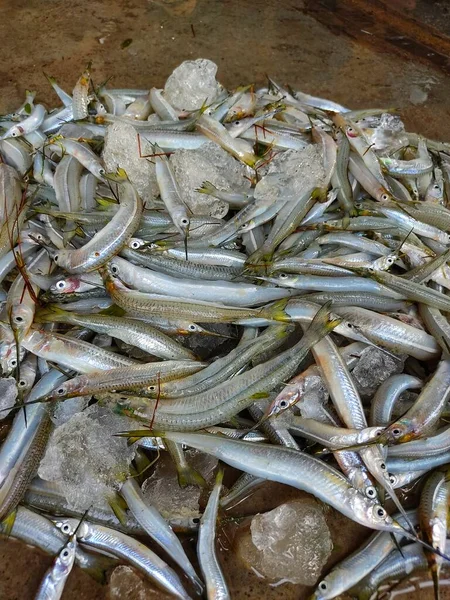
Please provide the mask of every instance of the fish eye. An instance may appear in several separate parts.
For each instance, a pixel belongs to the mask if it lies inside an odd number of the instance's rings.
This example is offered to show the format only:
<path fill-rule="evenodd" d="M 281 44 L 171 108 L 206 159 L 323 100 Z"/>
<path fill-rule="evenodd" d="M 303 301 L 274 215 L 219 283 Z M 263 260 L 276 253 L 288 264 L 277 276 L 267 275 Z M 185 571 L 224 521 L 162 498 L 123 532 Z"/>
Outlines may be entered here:
<path fill-rule="evenodd" d="M 61 387 L 57 389 L 56 393 L 59 395 L 63 395 L 65 392 L 65 388 L 63 387 Z"/>
<path fill-rule="evenodd" d="M 106 171 L 104 170 L 106 169 L 100 168 L 99 170 L 99 174 L 102 175 L 104 175 Z"/>
<path fill-rule="evenodd" d="M 396 477 L 392 474 L 389 474 L 389 479 L 391 484 L 394 485 L 395 485 L 397 481 Z"/>
<path fill-rule="evenodd" d="M 187 218 L 183 218 L 182 220 L 181 218 L 181 224 L 186 225 L 190 224 L 189 223 L 189 220 Z"/>
<path fill-rule="evenodd" d="M 381 195 L 381 200 L 383 201 L 387 201 L 389 199 L 389 195 L 385 193 Z"/>
<path fill-rule="evenodd" d="M 21 380 L 18 382 L 18 386 L 20 387 L 24 387 L 26 386 L 26 382 L 25 380 Z"/>
<path fill-rule="evenodd" d="M 327 585 L 325 581 L 322 581 L 319 585 L 319 589 L 321 590 L 325 590 L 327 589 Z"/>
<path fill-rule="evenodd" d="M 156 389 L 156 386 L 152 385 L 150 386 L 148 386 L 148 390 L 153 391 Z"/>
<path fill-rule="evenodd" d="M 386 467 L 385 463 L 381 463 L 380 466 L 381 469 L 384 470 L 386 469 Z"/>
<path fill-rule="evenodd" d="M 196 517 L 195 516 L 192 520 L 193 523 L 196 524 L 200 523 L 200 518 Z"/>
<path fill-rule="evenodd" d="M 280 273 L 279 278 L 282 279 L 287 279 L 288 275 L 285 273 Z"/>
<path fill-rule="evenodd" d="M 382 518 L 386 516 L 386 511 L 381 506 L 377 506 L 376 509 L 376 513 L 378 517 Z"/>
<path fill-rule="evenodd" d="M 24 319 L 20 316 L 16 316 L 15 318 L 14 316 L 14 321 L 17 323 L 22 323 Z"/>
<path fill-rule="evenodd" d="M 70 554 L 68 550 L 66 548 L 64 551 L 63 549 L 62 555 L 61 553 L 62 557 L 63 558 L 68 558 Z"/>
<path fill-rule="evenodd" d="M 117 265 L 112 265 L 111 268 L 111 272 L 115 274 L 117 274 L 119 271 L 119 267 L 118 269 Z"/>
<path fill-rule="evenodd" d="M 65 282 L 62 280 L 61 280 L 56 283 L 56 288 L 59 289 L 63 289 L 65 286 Z"/>
<path fill-rule="evenodd" d="M 12 367 L 15 367 L 17 364 L 17 360 L 15 359 L 11 359 L 9 363 Z"/>
<path fill-rule="evenodd" d="M 12 137 L 16 137 L 17 136 L 17 132 L 13 132 L 11 133 Z"/>
<path fill-rule="evenodd" d="M 62 532 L 67 534 L 70 533 L 70 525 L 66 523 L 61 526 L 61 530 Z"/>
<path fill-rule="evenodd" d="M 136 241 L 132 241 L 130 245 L 132 249 L 136 249 L 135 250 L 139 248 L 140 247 L 140 243 L 139 242 L 135 240 Z"/>
<path fill-rule="evenodd" d="M 194 324 L 190 324 L 192 325 L 189 325 L 188 329 L 192 331 L 195 331 L 196 330 L 196 326 Z"/>
<path fill-rule="evenodd" d="M 289 403 L 285 400 L 281 400 L 279 403 L 280 408 L 287 408 L 288 404 Z"/>
<path fill-rule="evenodd" d="M 401 430 L 399 428 L 395 428 L 393 429 L 392 430 L 392 436 L 393 434 L 396 438 L 397 437 L 401 435 Z"/>
<path fill-rule="evenodd" d="M 58 263 L 59 255 L 56 254 L 57 255 L 54 255 L 53 259 L 56 263 L 57 261 Z"/>
<path fill-rule="evenodd" d="M 376 495 L 376 491 L 374 487 L 373 486 L 369 486 L 366 490 L 366 493 L 367 497 L 372 498 L 374 498 Z"/>
<path fill-rule="evenodd" d="M 239 125 L 240 123 L 239 119 L 238 121 L 237 119 L 234 123 L 235 125 Z"/>
<path fill-rule="evenodd" d="M 381 431 L 377 431 L 376 433 L 376 437 L 378 437 L 382 435 L 382 432 Z"/>

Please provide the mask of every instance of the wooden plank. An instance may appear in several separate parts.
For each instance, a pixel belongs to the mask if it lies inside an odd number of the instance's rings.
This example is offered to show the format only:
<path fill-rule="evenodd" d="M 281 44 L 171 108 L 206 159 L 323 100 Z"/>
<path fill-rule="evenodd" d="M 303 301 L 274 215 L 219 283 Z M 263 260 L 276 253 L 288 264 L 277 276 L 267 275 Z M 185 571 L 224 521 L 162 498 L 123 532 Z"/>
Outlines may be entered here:
<path fill-rule="evenodd" d="M 329 28 L 335 33 L 348 35 L 356 41 L 376 48 L 382 52 L 396 52 L 410 59 L 433 64 L 446 73 L 450 73 L 450 38 L 431 26 L 421 22 L 396 9 L 386 5 L 379 0 L 305 0 L 302 11 Z"/>

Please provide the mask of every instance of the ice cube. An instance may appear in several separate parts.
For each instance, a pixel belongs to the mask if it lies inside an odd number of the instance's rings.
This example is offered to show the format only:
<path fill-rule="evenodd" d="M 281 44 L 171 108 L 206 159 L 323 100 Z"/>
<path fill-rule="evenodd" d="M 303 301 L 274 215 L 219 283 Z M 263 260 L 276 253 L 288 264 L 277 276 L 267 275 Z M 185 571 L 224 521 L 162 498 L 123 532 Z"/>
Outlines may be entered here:
<path fill-rule="evenodd" d="M 3 419 L 8 416 L 15 403 L 18 393 L 16 381 L 14 377 L 2 377 L 0 380 L 0 419 Z"/>
<path fill-rule="evenodd" d="M 167 80 L 164 89 L 164 95 L 167 101 L 173 106 L 181 110 L 190 111 L 200 109 L 204 103 L 209 104 L 213 102 L 220 91 L 220 87 L 216 80 L 217 65 L 208 59 L 186 60 L 174 70 Z"/>
<path fill-rule="evenodd" d="M 146 156 L 150 155 L 154 152 L 151 144 L 142 138 L 140 138 L 140 146 L 141 152 L 139 152 L 138 138 L 137 133 L 133 126 L 125 123 L 118 122 L 110 125 L 107 130 L 105 137 L 105 143 L 103 153 L 103 160 L 108 171 L 115 172 L 119 167 L 124 169 L 143 201 L 147 203 L 147 208 L 149 208 L 159 193 L 156 179 L 155 166 Z"/>
<path fill-rule="evenodd" d="M 317 374 L 312 374 L 305 378 L 304 391 L 297 405 L 303 418 L 309 418 L 324 422 L 329 422 L 328 411 L 327 413 L 326 405 L 329 399 L 329 396 L 327 388 L 321 376 Z"/>
<path fill-rule="evenodd" d="M 289 582 L 307 585 L 314 585 L 317 581 L 333 547 L 331 536 L 322 510 L 317 502 L 312 499 L 304 499 L 285 503 L 266 513 L 256 515 L 252 520 L 250 528 L 251 534 L 251 539 L 243 539 L 239 552 L 245 563 L 259 575 L 275 583 Z"/>
<path fill-rule="evenodd" d="M 170 600 L 172 596 L 154 587 L 149 581 L 143 580 L 133 568 L 125 565 L 120 565 L 113 570 L 108 584 L 109 592 L 108 598 L 111 600 L 121 600 L 125 599 L 130 600 Z"/>
<path fill-rule="evenodd" d="M 317 184 L 322 181 L 325 175 L 323 164 L 322 150 L 320 144 L 311 144 L 303 149 L 293 150 L 288 150 L 276 154 L 274 158 L 268 163 L 267 170 L 267 174 L 281 173 L 285 178 L 293 177 L 297 184 L 302 184 L 306 187 Z"/>
<path fill-rule="evenodd" d="M 249 182 L 244 176 L 246 172 L 245 168 L 228 153 L 219 146 L 213 142 L 208 142 L 195 150 L 179 150 L 174 153 L 170 160 L 175 172 L 177 180 L 183 193 L 183 197 L 194 215 L 207 215 L 219 218 L 224 217 L 228 211 L 228 204 L 210 195 L 197 192 L 196 189 L 200 188 L 204 182 L 208 181 L 221 190 L 227 191 L 233 188 L 248 188 Z"/>
<path fill-rule="evenodd" d="M 404 132 L 405 128 L 403 123 L 401 119 L 398 115 L 394 115 L 387 113 L 382 113 L 380 120 L 380 127 L 386 130 L 393 132 Z"/>
<path fill-rule="evenodd" d="M 65 423 L 74 415 L 81 412 L 87 407 L 91 397 L 89 396 L 82 396 L 68 399 L 62 402 L 57 402 L 51 418 L 52 421 L 57 428 Z"/>
<path fill-rule="evenodd" d="M 382 383 L 393 374 L 402 373 L 406 356 L 401 356 L 395 357 L 374 347 L 369 347 L 363 351 L 359 360 L 352 372 L 352 374 L 357 385 L 358 390 L 363 398 L 371 397 Z"/>
<path fill-rule="evenodd" d="M 380 118 L 379 125 L 371 130 L 366 130 L 365 133 L 367 139 L 374 149 L 378 150 L 389 151 L 408 145 L 408 138 L 405 132 L 404 125 L 399 116 L 387 113 L 383 113 Z"/>
<path fill-rule="evenodd" d="M 67 500 L 73 509 L 83 511 L 93 504 L 105 505 L 106 500 L 114 491 L 119 489 L 123 479 L 129 471 L 128 467 L 134 455 L 134 449 L 128 446 L 125 438 L 113 437 L 116 432 L 127 428 L 128 423 L 123 421 L 118 415 L 114 415 L 104 408 L 93 406 L 74 415 L 67 421 L 55 429 L 51 437 L 38 471 L 40 477 L 48 481 L 56 481 L 61 485 Z"/>
<path fill-rule="evenodd" d="M 142 490 L 147 501 L 153 505 L 166 518 L 194 518 L 199 517 L 199 501 L 201 493 L 201 489 L 195 486 L 179 487 L 176 468 L 168 453 L 162 453 L 151 476 L 143 483 Z M 218 462 L 216 458 L 195 450 L 187 450 L 185 454 L 189 465 L 198 471 L 206 481 L 210 481 Z"/>
<path fill-rule="evenodd" d="M 254 195 L 255 199 L 274 201 L 280 198 L 287 200 L 294 199 L 309 188 L 320 186 L 325 176 L 323 165 L 321 149 L 319 145 L 310 145 L 304 149 L 298 150 L 289 150 L 276 154 L 273 160 L 269 162 L 265 169 L 260 169 L 259 173 L 264 175 L 255 187 Z"/>

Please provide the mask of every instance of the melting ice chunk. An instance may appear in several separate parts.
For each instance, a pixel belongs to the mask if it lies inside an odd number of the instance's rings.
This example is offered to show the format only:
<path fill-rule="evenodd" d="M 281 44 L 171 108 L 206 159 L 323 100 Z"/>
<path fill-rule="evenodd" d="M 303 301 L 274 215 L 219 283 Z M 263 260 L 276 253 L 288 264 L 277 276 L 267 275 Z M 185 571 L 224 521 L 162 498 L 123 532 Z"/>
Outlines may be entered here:
<path fill-rule="evenodd" d="M 303 418 L 309 418 L 324 422 L 329 422 L 328 412 L 325 405 L 327 404 L 329 397 L 328 391 L 324 382 L 320 375 L 310 375 L 305 380 L 305 387 L 301 399 L 297 404 Z"/>
<path fill-rule="evenodd" d="M 119 489 L 134 454 L 133 447 L 127 447 L 126 439 L 113 436 L 119 431 L 129 428 L 129 422 L 120 421 L 121 417 L 110 414 L 108 410 L 92 406 L 84 411 L 73 415 L 68 421 L 56 428 L 51 437 L 38 471 L 39 476 L 43 479 L 60 483 L 67 500 L 74 510 L 84 511 L 93 504 L 104 506 L 105 500 L 114 491 Z"/>
<path fill-rule="evenodd" d="M 219 146 L 213 142 L 208 142 L 195 150 L 179 150 L 174 153 L 170 160 L 174 168 L 177 180 L 183 193 L 183 197 L 194 215 L 208 215 L 218 218 L 224 217 L 228 211 L 228 204 L 210 195 L 197 192 L 196 189 L 201 188 L 204 182 L 208 181 L 221 190 L 227 191 L 233 188 L 241 189 L 248 188 L 249 182 L 245 177 L 245 167 Z"/>
<path fill-rule="evenodd" d="M 10 412 L 15 403 L 18 393 L 16 381 L 14 377 L 8 377 L 6 378 L 0 378 L 0 420 L 5 418 Z"/>
<path fill-rule="evenodd" d="M 141 152 L 139 152 L 138 138 L 137 133 L 133 126 L 125 123 L 117 122 L 109 126 L 106 133 L 103 157 L 107 170 L 114 173 L 118 168 L 123 168 L 126 172 L 128 177 L 135 187 L 143 201 L 151 205 L 153 201 L 157 196 L 159 192 L 156 180 L 155 165 L 144 156 L 152 155 L 153 151 L 151 144 L 140 137 L 140 146 Z"/>
<path fill-rule="evenodd" d="M 128 600 L 170 600 L 172 596 L 156 588 L 149 582 L 143 579 L 137 574 L 135 570 L 128 566 L 124 565 L 120 565 L 113 570 L 111 575 L 108 588 L 109 592 L 108 598 L 111 600 L 122 600 L 125 598 Z"/>
<path fill-rule="evenodd" d="M 311 185 L 314 185 L 323 180 L 325 174 L 324 171 L 321 147 L 317 144 L 312 144 L 303 149 L 295 150 L 288 150 L 276 154 L 274 158 L 268 163 L 267 174 L 281 173 L 285 178 L 294 177 L 300 186 L 303 183 L 305 189 Z"/>
<path fill-rule="evenodd" d="M 285 503 L 266 513 L 256 515 L 251 521 L 251 540 L 244 541 L 240 553 L 247 565 L 260 575 L 274 582 L 289 582 L 307 585 L 314 585 L 317 581 L 333 547 L 330 533 L 324 515 L 318 503 L 311 499 L 306 499 Z"/>
<path fill-rule="evenodd" d="M 68 399 L 62 402 L 57 402 L 54 411 L 51 417 L 52 422 L 58 427 L 66 422 L 74 415 L 84 410 L 87 406 L 91 396 L 82 396 Z"/>
<path fill-rule="evenodd" d="M 164 89 L 164 96 L 171 105 L 181 110 L 191 111 L 201 108 L 204 103 L 209 104 L 214 101 L 220 90 L 220 87 L 216 80 L 217 65 L 211 61 L 206 59 L 198 59 L 193 61 L 189 60 L 182 63 L 174 70 L 167 80 Z"/>
<path fill-rule="evenodd" d="M 381 384 L 389 377 L 394 374 L 401 373 L 403 370 L 405 356 L 394 357 L 374 347 L 369 347 L 363 351 L 359 360 L 352 372 L 354 378 L 361 396 L 365 398 L 372 396 Z"/>
<path fill-rule="evenodd" d="M 177 472 L 174 464 L 168 453 L 162 453 L 153 473 L 143 484 L 142 490 L 146 499 L 166 518 L 194 518 L 199 516 L 199 501 L 201 493 L 201 488 L 194 486 L 188 486 L 184 488 L 180 488 L 177 477 Z M 208 482 L 211 478 L 218 461 L 213 457 L 195 450 L 187 450 L 185 454 L 190 466 L 197 470 L 204 478 Z"/>

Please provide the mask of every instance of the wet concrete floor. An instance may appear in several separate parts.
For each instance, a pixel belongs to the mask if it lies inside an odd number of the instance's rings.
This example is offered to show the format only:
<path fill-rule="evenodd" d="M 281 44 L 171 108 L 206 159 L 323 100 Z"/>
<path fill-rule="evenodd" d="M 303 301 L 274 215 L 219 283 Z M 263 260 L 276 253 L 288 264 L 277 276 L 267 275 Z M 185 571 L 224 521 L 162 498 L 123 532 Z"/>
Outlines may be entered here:
<path fill-rule="evenodd" d="M 72 0 L 2 0 L 0 7 L 0 114 L 21 105 L 26 89 L 37 90 L 39 100 L 52 108 L 58 101 L 43 75 L 44 71 L 56 77 L 63 88 L 70 90 L 86 63 L 92 59 L 94 80 L 97 84 L 111 77 L 111 86 L 145 88 L 162 86 L 173 68 L 186 59 L 209 58 L 219 65 L 218 79 L 227 87 L 250 82 L 263 84 L 266 74 L 308 93 L 326 97 L 353 108 L 374 107 L 398 107 L 407 127 L 435 139 L 450 140 L 450 80 L 444 56 L 439 67 L 400 48 L 398 53 L 382 40 L 374 21 L 340 23 L 338 17 L 355 3 L 333 0 L 314 3 L 295 0 L 289 2 L 233 0 Z M 28 600 L 33 598 L 40 580 L 52 558 L 15 540 L 0 539 L 0 600 Z M 233 532 L 228 532 L 231 550 L 221 554 L 234 600 L 254 598 L 297 600 L 307 597 L 311 590 L 290 584 L 272 588 L 240 564 L 233 553 Z M 415 19 L 449 35 L 449 2 L 397 0 L 389 2 L 388 11 L 395 11 L 396 18 Z M 326 515 L 336 544 L 329 566 L 358 546 L 369 533 L 331 510 Z M 277 484 L 270 483 L 239 507 L 243 515 L 272 509 L 285 500 L 302 497 L 302 493 Z M 64 600 L 107 600 L 109 592 L 76 568 L 63 595 Z M 167 598 L 143 581 L 122 596 L 133 600 Z M 400 598 L 433 598 L 430 589 L 416 594 L 403 594 Z M 330 10 L 331 30 L 324 10 Z M 376 1 L 377 9 L 384 10 L 382 2 Z M 124 40 L 132 40 L 126 48 L 122 48 Z"/>

